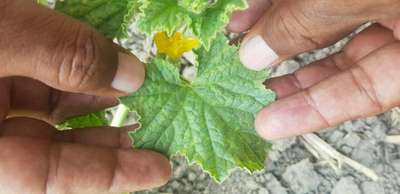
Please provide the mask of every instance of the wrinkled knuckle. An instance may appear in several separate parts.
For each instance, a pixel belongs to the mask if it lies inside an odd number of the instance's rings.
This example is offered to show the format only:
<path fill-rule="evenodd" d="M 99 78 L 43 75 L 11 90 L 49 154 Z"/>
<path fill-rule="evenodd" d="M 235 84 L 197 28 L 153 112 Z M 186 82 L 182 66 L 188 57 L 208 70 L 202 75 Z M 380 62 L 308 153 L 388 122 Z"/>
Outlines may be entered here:
<path fill-rule="evenodd" d="M 278 23 L 282 32 L 290 42 L 293 46 L 297 47 L 300 45 L 305 50 L 311 50 L 323 47 L 325 43 L 321 41 L 313 35 L 314 33 L 312 28 L 313 24 L 312 19 L 310 18 L 304 13 L 298 9 L 294 6 L 288 6 L 288 9 L 284 12 L 280 12 L 279 19 Z"/>
<path fill-rule="evenodd" d="M 47 115 L 47 120 L 49 123 L 58 124 L 62 122 L 63 120 L 62 121 L 63 116 L 65 116 L 64 114 L 60 114 L 60 105 L 62 98 L 62 92 L 58 90 L 54 89 L 50 89 L 48 95 L 48 100 L 47 100 L 49 105 Z"/>
<path fill-rule="evenodd" d="M 325 126 L 324 127 L 326 128 L 332 126 L 334 126 L 335 122 L 331 120 L 331 118 L 322 111 L 321 108 L 316 101 L 316 100 L 313 96 L 310 90 L 310 88 L 306 88 L 308 89 L 305 89 L 303 93 L 302 93 L 304 98 L 309 106 L 311 107 L 313 111 L 315 111 L 319 117 L 322 122 L 323 122 Z"/>
<path fill-rule="evenodd" d="M 67 86 L 74 90 L 84 90 L 91 87 L 91 78 L 96 74 L 97 70 L 96 64 L 98 64 L 98 50 L 95 39 L 95 32 L 90 29 L 82 27 L 77 27 L 76 32 L 72 33 L 71 38 L 65 40 L 61 40 L 58 46 L 62 52 L 58 54 L 60 59 L 62 62 L 59 68 L 59 73 L 58 75 L 60 84 L 67 84 Z"/>
<path fill-rule="evenodd" d="M 375 88 L 373 84 L 373 82 L 370 75 L 364 70 L 362 66 L 358 66 L 358 67 L 350 69 L 349 71 L 351 76 L 360 92 L 361 93 L 365 96 L 369 103 L 369 107 L 371 107 L 372 108 L 374 112 L 379 113 L 384 112 L 385 108 L 384 104 L 379 97 Z"/>

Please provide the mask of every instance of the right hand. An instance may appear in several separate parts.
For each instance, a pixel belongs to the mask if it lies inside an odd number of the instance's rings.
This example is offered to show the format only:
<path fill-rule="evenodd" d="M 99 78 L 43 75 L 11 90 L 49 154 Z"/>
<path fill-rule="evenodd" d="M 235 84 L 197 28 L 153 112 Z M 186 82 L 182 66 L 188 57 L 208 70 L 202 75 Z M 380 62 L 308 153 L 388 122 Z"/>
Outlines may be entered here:
<path fill-rule="evenodd" d="M 243 42 L 240 52 L 241 59 L 245 66 L 254 70 L 260 70 L 274 66 L 285 60 L 304 52 L 323 47 L 335 42 L 347 35 L 361 25 L 369 21 L 379 21 L 382 25 L 376 24 L 360 34 L 347 45 L 343 51 L 327 58 L 313 63 L 290 75 L 272 79 L 267 81 L 267 86 L 277 92 L 278 101 L 265 108 L 256 118 L 256 129 L 262 137 L 269 139 L 282 138 L 317 131 L 321 129 L 337 125 L 345 121 L 378 114 L 400 105 L 400 19 L 400 0 L 250 0 L 250 10 L 234 14 L 230 27 L 231 31 L 244 31 L 250 29 Z"/>

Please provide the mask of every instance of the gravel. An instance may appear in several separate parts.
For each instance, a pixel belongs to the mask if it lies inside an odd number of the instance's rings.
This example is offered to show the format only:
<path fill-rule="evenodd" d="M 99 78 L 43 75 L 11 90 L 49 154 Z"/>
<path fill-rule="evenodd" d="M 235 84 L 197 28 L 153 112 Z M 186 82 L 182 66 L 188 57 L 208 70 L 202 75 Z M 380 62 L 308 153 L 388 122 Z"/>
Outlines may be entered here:
<path fill-rule="evenodd" d="M 361 194 L 361 191 L 356 183 L 355 183 L 353 178 L 351 177 L 344 177 L 340 179 L 335 186 L 332 191 L 332 194 Z"/>
<path fill-rule="evenodd" d="M 320 175 L 317 174 L 312 163 L 307 159 L 305 159 L 298 163 L 290 166 L 286 169 L 282 176 L 283 179 L 290 188 L 292 190 L 298 191 L 296 192 L 300 194 L 305 194 L 314 191 L 316 191 L 318 187 L 321 183 L 321 179 Z"/>
<path fill-rule="evenodd" d="M 365 182 L 364 181 L 361 185 L 362 191 L 364 194 L 381 194 L 385 193 L 385 191 L 383 187 L 378 183 L 369 181 Z"/>

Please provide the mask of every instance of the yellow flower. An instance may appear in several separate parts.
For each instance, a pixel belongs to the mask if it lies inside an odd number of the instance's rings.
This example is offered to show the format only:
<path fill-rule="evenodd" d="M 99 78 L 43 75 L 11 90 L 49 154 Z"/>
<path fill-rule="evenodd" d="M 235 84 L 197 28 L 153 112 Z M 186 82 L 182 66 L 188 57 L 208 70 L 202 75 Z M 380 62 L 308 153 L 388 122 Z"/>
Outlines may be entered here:
<path fill-rule="evenodd" d="M 201 45 L 200 44 L 199 40 L 195 38 L 185 37 L 179 32 L 176 32 L 172 37 L 168 37 L 168 35 L 164 32 L 160 32 L 155 35 L 154 40 L 158 50 L 159 55 L 160 54 L 165 54 L 173 60 L 178 60 L 182 57 L 183 53 L 190 51 L 193 49 L 197 48 Z"/>

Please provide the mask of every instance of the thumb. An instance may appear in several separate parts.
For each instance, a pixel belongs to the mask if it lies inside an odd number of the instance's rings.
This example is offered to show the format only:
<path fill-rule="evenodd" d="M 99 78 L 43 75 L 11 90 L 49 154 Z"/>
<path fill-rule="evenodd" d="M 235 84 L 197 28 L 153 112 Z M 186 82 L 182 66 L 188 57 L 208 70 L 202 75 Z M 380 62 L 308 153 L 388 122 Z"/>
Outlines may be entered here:
<path fill-rule="evenodd" d="M 36 5 L 33 1 L 17 0 L 6 0 L 0 2 L 0 77 L 15 76 L 30 77 L 41 81 L 52 87 L 65 91 L 105 96 L 120 96 L 136 91 L 142 84 L 144 80 L 144 65 L 135 57 L 125 53 L 121 49 L 92 28 L 73 19 L 43 7 Z"/>
<path fill-rule="evenodd" d="M 327 46 L 337 41 L 347 35 L 360 25 L 369 21 L 380 21 L 386 18 L 392 18 L 398 16 L 400 12 L 400 2 L 396 0 L 384 0 L 380 1 L 370 0 L 344 0 L 332 1 L 310 0 L 299 0 L 295 1 L 277 0 L 272 5 L 253 27 L 245 38 L 242 46 L 240 50 L 240 56 L 243 63 L 246 67 L 255 70 L 261 70 L 275 65 L 282 61 L 304 52 Z"/>

